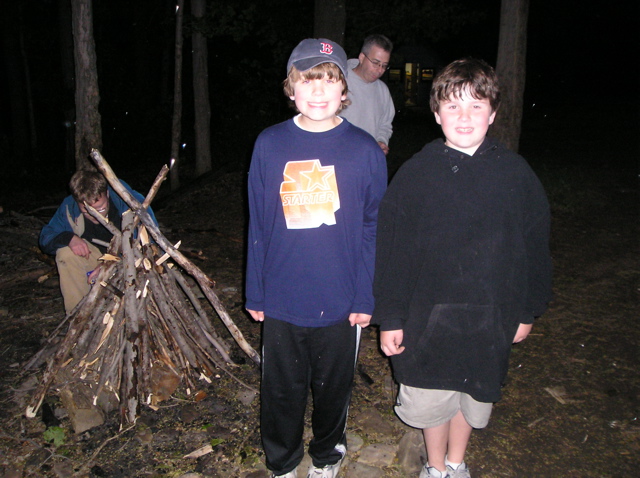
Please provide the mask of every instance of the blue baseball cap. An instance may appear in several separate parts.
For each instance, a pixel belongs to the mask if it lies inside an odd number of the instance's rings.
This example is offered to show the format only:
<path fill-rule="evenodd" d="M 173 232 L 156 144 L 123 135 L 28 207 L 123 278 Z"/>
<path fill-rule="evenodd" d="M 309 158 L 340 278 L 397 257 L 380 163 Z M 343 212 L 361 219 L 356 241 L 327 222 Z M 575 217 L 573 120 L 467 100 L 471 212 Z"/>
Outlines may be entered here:
<path fill-rule="evenodd" d="M 321 64 L 328 62 L 336 64 L 346 78 L 347 74 L 347 57 L 345 52 L 339 44 L 330 40 L 323 38 L 318 39 L 310 38 L 302 41 L 294 49 L 291 54 L 287 64 L 287 72 L 291 71 L 291 66 L 295 66 L 297 70 L 303 72 Z"/>

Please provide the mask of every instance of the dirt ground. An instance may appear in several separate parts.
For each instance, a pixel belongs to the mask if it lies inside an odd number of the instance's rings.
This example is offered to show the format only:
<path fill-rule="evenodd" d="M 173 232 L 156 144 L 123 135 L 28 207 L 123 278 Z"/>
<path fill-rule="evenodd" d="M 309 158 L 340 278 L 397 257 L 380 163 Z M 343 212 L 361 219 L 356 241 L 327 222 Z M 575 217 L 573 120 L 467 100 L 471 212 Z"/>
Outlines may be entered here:
<path fill-rule="evenodd" d="M 568 476 L 573 477 L 637 476 L 640 463 L 640 379 L 639 375 L 640 329 L 638 310 L 640 266 L 638 242 L 638 193 L 632 168 L 609 168 L 608 158 L 637 157 L 637 143 L 599 144 L 593 131 L 575 123 L 570 126 L 582 134 L 569 141 L 564 118 L 549 119 L 531 118 L 520 148 L 545 183 L 553 208 L 552 247 L 554 262 L 554 298 L 547 313 L 538 320 L 528 340 L 514 347 L 503 399 L 496 406 L 488 428 L 473 433 L 467 456 L 474 477 Z M 51 210 L 37 208 L 57 205 L 64 194 L 63 187 L 24 199 L 17 208 L 5 206 L 0 220 L 0 476 L 176 477 L 191 471 L 214 477 L 264 476 L 258 423 L 259 397 L 251 401 L 250 393 L 224 372 L 213 384 L 201 386 L 205 396 L 196 401 L 179 392 L 155 411 L 145 407 L 135 427 L 121 431 L 115 414 L 109 415 L 106 424 L 75 436 L 61 410 L 54 390 L 46 400 L 45 412 L 32 420 L 24 417 L 24 405 L 37 374 L 25 373 L 21 367 L 62 319 L 63 307 L 53 266 L 37 253 L 36 236 Z M 259 349 L 260 329 L 243 311 L 243 269 L 246 214 L 244 196 L 246 170 L 213 174 L 157 202 L 156 212 L 165 236 L 174 242 L 180 239 L 196 265 L 214 280 L 226 309 L 254 348 Z M 394 422 L 389 364 L 374 345 L 362 348 L 350 415 L 374 408 Z M 428 139 L 430 128 L 424 116 L 407 114 L 396 121 L 395 151 L 388 159 L 392 171 Z M 236 347 L 233 356 L 239 363 L 234 374 L 255 389 L 259 386 L 259 369 Z M 214 451 L 193 461 L 182 457 L 209 442 Z M 55 425 L 66 432 L 60 442 L 47 443 L 45 431 Z M 407 477 L 396 465 L 384 469 L 385 477 Z M 364 437 L 366 444 L 389 439 L 372 434 Z M 368 343 L 375 343 L 377 329 L 367 330 Z M 222 324 L 214 318 L 219 331 L 224 332 Z"/>

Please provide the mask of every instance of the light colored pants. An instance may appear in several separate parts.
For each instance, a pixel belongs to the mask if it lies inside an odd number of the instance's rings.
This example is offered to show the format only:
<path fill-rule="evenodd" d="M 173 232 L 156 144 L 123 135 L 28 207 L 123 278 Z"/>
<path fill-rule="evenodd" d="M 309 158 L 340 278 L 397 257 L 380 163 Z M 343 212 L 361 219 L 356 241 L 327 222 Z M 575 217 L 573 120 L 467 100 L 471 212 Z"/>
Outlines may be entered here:
<path fill-rule="evenodd" d="M 91 252 L 89 258 L 85 258 L 74 254 L 72 250 L 68 247 L 64 247 L 57 250 L 56 255 L 56 260 L 60 281 L 60 287 L 63 297 L 66 314 L 69 314 L 89 291 L 91 287 L 87 281 L 87 273 L 94 270 L 98 264 L 98 260 L 102 255 L 99 249 L 86 241 Z"/>
<path fill-rule="evenodd" d="M 456 414 L 461 411 L 467 423 L 473 428 L 480 429 L 487 426 L 492 411 L 493 403 L 478 402 L 469 395 L 461 392 L 449 390 L 440 390 L 417 388 L 401 384 L 395 410 L 400 419 L 410 426 L 421 429 L 432 428 L 451 421 Z"/>

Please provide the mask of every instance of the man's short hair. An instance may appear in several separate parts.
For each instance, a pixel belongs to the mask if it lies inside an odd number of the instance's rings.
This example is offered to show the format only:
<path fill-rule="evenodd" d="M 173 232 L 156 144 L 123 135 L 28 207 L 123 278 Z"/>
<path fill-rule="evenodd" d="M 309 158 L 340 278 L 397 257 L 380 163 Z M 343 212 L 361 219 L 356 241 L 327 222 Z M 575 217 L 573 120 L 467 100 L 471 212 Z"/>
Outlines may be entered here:
<path fill-rule="evenodd" d="M 389 53 L 391 53 L 393 49 L 393 43 L 386 36 L 379 34 L 373 34 L 366 37 L 363 43 L 361 50 L 362 53 L 369 54 L 373 46 L 376 46 Z"/>
<path fill-rule="evenodd" d="M 72 196 L 78 203 L 82 204 L 85 202 L 89 204 L 92 204 L 98 201 L 107 191 L 107 182 L 104 176 L 96 170 L 79 170 L 70 178 L 69 186 Z"/>
<path fill-rule="evenodd" d="M 290 70 L 287 77 L 283 83 L 284 94 L 289 98 L 294 95 L 294 84 L 301 79 L 314 80 L 324 78 L 326 76 L 337 81 L 342 81 L 343 86 L 342 95 L 346 96 L 348 92 L 347 82 L 341 70 L 335 63 L 325 62 L 301 73 L 294 65 Z M 340 112 L 343 108 L 352 103 L 348 98 L 342 101 L 336 113 Z M 294 101 L 290 107 L 297 111 Z"/>
<path fill-rule="evenodd" d="M 437 113 L 442 102 L 448 101 L 451 97 L 458 98 L 463 92 L 467 92 L 471 97 L 478 99 L 488 99 L 493 112 L 498 110 L 501 99 L 498 79 L 493 68 L 483 60 L 471 58 L 465 58 L 452 62 L 447 66 L 434 78 L 430 94 L 430 107 L 432 112 Z"/>

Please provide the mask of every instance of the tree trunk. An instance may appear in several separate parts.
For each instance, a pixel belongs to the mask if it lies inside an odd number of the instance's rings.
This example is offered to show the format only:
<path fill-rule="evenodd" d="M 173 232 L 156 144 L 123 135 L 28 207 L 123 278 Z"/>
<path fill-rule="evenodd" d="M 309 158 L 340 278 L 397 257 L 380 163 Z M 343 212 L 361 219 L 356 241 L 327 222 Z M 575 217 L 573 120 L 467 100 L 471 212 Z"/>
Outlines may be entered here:
<path fill-rule="evenodd" d="M 207 39 L 199 29 L 199 25 L 206 12 L 206 0 L 192 0 L 192 12 L 194 19 L 195 27 L 192 37 L 193 80 L 194 94 L 196 157 L 196 163 L 195 172 L 196 176 L 200 176 L 211 170 L 210 124 L 211 118 L 209 95 Z"/>
<path fill-rule="evenodd" d="M 315 0 L 314 23 L 314 36 L 317 38 L 326 38 L 334 41 L 344 46 L 346 18 L 346 11 L 345 0 Z"/>
<path fill-rule="evenodd" d="M 523 110 L 523 97 L 525 85 L 526 65 L 527 23 L 529 8 L 529 0 L 502 0 L 498 55 L 496 71 L 500 81 L 502 100 L 500 110 L 490 132 L 514 151 L 518 151 Z"/>
<path fill-rule="evenodd" d="M 92 0 L 72 0 L 72 17 L 74 40 L 74 48 L 76 87 L 75 95 L 76 109 L 76 123 L 75 150 L 76 170 L 93 168 L 88 155 L 92 149 L 102 149 L 101 117 L 98 108 L 100 100 L 97 73 L 95 45 L 93 33 Z"/>
<path fill-rule="evenodd" d="M 183 16 L 184 0 L 177 0 L 176 15 L 175 48 L 174 87 L 174 103 L 172 123 L 171 143 L 170 180 L 172 190 L 178 189 L 180 185 L 179 174 L 179 162 L 181 130 L 182 106 L 182 80 L 183 38 L 182 34 Z"/>

